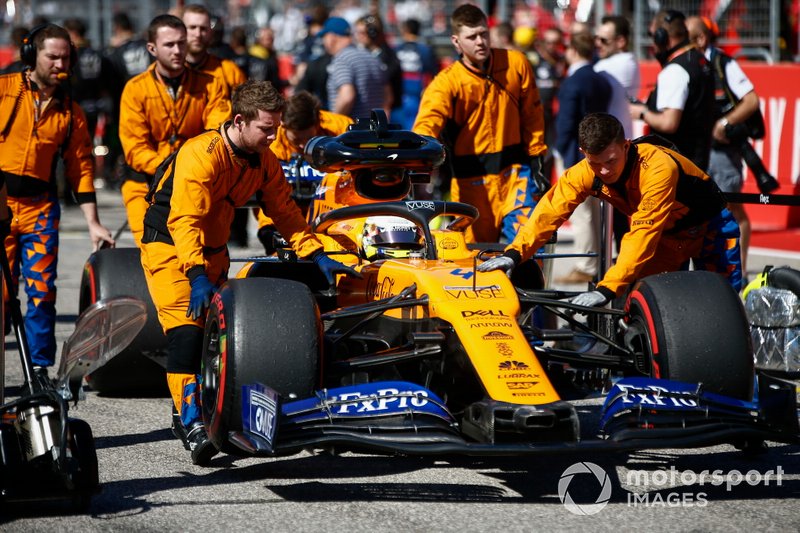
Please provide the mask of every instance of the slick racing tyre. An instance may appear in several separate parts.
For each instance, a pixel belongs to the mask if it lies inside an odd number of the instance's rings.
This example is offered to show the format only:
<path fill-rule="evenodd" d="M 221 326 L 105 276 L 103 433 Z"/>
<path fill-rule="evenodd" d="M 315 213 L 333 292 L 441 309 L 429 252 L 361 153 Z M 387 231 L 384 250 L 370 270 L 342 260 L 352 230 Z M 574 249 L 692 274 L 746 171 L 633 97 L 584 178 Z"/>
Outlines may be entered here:
<path fill-rule="evenodd" d="M 229 432 L 242 430 L 242 386 L 258 382 L 277 391 L 284 400 L 307 397 L 314 389 L 317 381 L 322 332 L 318 308 L 311 292 L 305 285 L 294 281 L 270 278 L 231 279 L 214 295 L 206 321 L 202 360 L 202 403 L 203 417 L 210 440 L 224 453 L 242 453 L 227 441 Z"/>
<path fill-rule="evenodd" d="M 747 319 L 740 298 L 725 279 L 714 273 L 700 271 L 667 273 L 648 277 L 637 283 L 629 295 L 626 304 L 629 315 L 628 327 L 624 334 L 625 345 L 642 356 L 636 365 L 652 377 L 692 383 L 702 383 L 706 390 L 739 399 L 750 400 L 753 392 L 754 374 L 753 354 Z"/>
<path fill-rule="evenodd" d="M 162 355 L 165 365 L 167 341 L 159 323 L 147 286 L 140 260 L 139 248 L 114 248 L 100 250 L 92 254 L 86 262 L 81 282 L 79 312 L 100 299 L 118 296 L 131 296 L 143 300 L 147 307 L 147 323 L 130 345 L 106 364 L 87 376 L 87 381 L 94 390 L 106 394 L 143 393 L 167 393 L 164 367 L 143 354 L 146 353 Z"/>

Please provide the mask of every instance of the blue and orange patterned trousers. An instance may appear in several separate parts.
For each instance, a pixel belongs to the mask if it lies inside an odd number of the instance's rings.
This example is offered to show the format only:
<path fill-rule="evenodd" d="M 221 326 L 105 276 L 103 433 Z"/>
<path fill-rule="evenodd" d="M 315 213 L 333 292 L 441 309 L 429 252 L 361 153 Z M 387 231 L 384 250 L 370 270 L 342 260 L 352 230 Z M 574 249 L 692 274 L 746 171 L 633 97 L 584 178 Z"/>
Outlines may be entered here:
<path fill-rule="evenodd" d="M 8 205 L 12 213 L 11 232 L 5 240 L 5 249 L 8 256 L 12 275 L 13 285 L 17 291 L 21 273 L 28 302 L 24 324 L 33 365 L 51 366 L 55 363 L 56 345 L 55 338 L 57 262 L 59 243 L 58 231 L 61 212 L 58 200 L 54 195 L 41 195 L 36 197 L 18 198 L 8 197 Z"/>

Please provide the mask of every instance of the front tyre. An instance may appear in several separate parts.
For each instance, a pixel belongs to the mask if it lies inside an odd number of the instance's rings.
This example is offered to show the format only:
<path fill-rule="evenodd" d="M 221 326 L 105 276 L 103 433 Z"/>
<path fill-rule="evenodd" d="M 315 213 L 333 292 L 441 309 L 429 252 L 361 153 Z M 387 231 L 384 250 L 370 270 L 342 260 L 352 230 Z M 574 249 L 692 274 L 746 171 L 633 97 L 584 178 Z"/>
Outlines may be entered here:
<path fill-rule="evenodd" d="M 703 384 L 706 390 L 732 397 L 747 400 L 752 399 L 754 376 L 753 354 L 747 319 L 739 297 L 730 285 L 718 274 L 702 271 L 683 271 L 650 276 L 638 282 L 628 296 L 626 307 L 629 313 L 628 327 L 624 335 L 625 346 L 642 356 L 641 364 L 650 376 L 656 378 Z"/>
<path fill-rule="evenodd" d="M 311 292 L 305 285 L 293 281 L 269 278 L 230 279 L 215 295 L 209 310 L 205 328 L 202 361 L 202 404 L 203 418 L 209 437 L 216 446 L 225 453 L 240 453 L 227 439 L 229 431 L 242 431 L 242 386 L 259 382 L 277 391 L 283 399 L 307 397 L 314 390 L 318 376 L 318 365 L 321 342 L 321 328 L 318 308 Z"/>

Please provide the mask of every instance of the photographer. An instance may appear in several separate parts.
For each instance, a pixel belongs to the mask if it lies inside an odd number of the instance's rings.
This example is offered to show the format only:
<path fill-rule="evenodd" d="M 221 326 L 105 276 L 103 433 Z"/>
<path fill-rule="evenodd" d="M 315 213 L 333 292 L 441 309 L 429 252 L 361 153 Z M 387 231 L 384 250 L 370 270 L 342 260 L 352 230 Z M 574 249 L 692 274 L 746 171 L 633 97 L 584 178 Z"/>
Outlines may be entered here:
<path fill-rule="evenodd" d="M 708 173 L 724 193 L 740 193 L 743 185 L 742 157 L 755 175 L 761 193 L 769 193 L 779 185 L 765 169 L 762 162 L 749 143 L 749 137 L 760 138 L 763 134 L 763 120 L 760 115 L 759 100 L 751 82 L 742 71 L 737 62 L 713 45 L 718 34 L 717 24 L 706 17 L 694 17 L 687 18 L 686 23 L 690 38 L 705 55 L 711 65 L 715 83 L 715 101 L 718 120 L 714 123 L 712 145 Z M 742 204 L 731 203 L 727 206 L 738 222 L 741 234 L 740 241 L 743 273 L 746 277 L 746 260 L 751 230 L 750 221 Z"/>

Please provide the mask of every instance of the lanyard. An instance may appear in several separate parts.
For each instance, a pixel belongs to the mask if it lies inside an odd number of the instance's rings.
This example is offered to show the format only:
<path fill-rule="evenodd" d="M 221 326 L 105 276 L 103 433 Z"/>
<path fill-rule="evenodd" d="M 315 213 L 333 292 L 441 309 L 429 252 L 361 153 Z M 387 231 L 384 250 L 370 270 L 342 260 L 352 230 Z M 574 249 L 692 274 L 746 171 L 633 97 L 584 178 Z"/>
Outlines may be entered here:
<path fill-rule="evenodd" d="M 168 141 L 170 146 L 174 146 L 178 140 L 178 132 L 186 117 L 187 113 L 183 112 L 176 117 L 178 104 L 183 96 L 184 90 L 184 86 L 187 80 L 187 70 L 184 70 L 181 81 L 177 91 L 173 90 L 172 86 L 165 82 L 158 70 L 154 69 L 154 75 L 157 81 L 159 98 L 164 109 L 165 115 L 169 121 L 171 128 L 171 134 Z M 165 101 L 164 95 L 165 91 L 171 101 Z"/>

